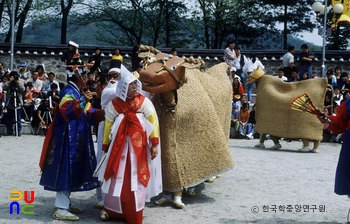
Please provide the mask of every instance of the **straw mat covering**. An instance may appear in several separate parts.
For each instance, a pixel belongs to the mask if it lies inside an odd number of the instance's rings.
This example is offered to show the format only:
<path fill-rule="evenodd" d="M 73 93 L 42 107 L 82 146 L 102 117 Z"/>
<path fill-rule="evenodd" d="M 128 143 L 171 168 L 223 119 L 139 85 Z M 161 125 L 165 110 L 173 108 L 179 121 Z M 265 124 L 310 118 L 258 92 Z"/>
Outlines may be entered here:
<path fill-rule="evenodd" d="M 259 81 L 259 88 L 257 89 L 256 116 L 256 123 L 255 130 L 262 133 L 266 133 L 280 137 L 289 138 L 305 138 L 313 140 L 322 140 L 322 125 L 315 115 L 290 109 L 290 104 L 293 99 L 304 93 L 307 93 L 317 109 L 323 110 L 325 93 L 327 85 L 325 79 L 314 79 L 298 82 L 284 82 L 277 78 L 270 75 L 263 75 Z"/>
<path fill-rule="evenodd" d="M 162 157 L 163 183 L 164 189 L 174 193 L 187 187 L 194 186 L 213 176 L 232 168 L 234 164 L 233 158 L 229 150 L 228 140 L 229 136 L 231 111 L 231 96 L 232 88 L 229 80 L 226 74 L 227 66 L 224 62 L 211 68 L 205 74 L 195 69 L 186 69 L 186 75 L 188 82 L 182 87 L 177 90 L 178 94 L 178 103 L 174 114 L 164 111 L 159 101 L 159 97 L 155 96 L 154 103 L 158 113 L 161 137 Z"/>

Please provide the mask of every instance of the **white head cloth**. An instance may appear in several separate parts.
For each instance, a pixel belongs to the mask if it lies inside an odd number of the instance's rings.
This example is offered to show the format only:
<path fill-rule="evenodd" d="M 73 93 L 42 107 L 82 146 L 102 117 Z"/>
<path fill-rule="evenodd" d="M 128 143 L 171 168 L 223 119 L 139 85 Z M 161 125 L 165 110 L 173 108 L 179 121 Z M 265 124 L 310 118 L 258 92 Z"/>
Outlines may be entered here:
<path fill-rule="evenodd" d="M 121 71 L 121 69 L 117 68 L 111 68 L 108 72 L 108 74 L 114 71 L 115 72 L 120 73 Z"/>
<path fill-rule="evenodd" d="M 140 94 L 141 93 L 142 87 L 142 85 L 140 81 L 128 70 L 122 65 L 121 68 L 121 73 L 120 78 L 117 85 L 116 91 L 116 95 L 125 102 L 126 101 L 129 85 L 131 83 L 136 80 L 137 80 L 137 90 Z"/>

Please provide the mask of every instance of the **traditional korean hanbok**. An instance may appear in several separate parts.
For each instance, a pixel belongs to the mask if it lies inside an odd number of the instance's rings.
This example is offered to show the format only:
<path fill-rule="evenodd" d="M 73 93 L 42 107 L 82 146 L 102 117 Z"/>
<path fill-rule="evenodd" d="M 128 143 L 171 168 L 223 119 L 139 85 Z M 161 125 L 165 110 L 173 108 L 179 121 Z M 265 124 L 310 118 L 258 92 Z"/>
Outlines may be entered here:
<path fill-rule="evenodd" d="M 161 164 L 160 160 L 159 137 L 159 129 L 158 120 L 155 109 L 152 103 L 148 98 L 141 94 L 141 83 L 131 73 L 121 74 L 121 78 L 118 82 L 117 93 L 118 97 L 108 103 L 105 109 L 105 121 L 103 145 L 103 150 L 109 150 L 99 172 L 99 179 L 102 183 L 102 190 L 105 194 L 104 207 L 101 218 L 103 213 L 116 217 L 123 218 L 129 223 L 142 223 L 142 215 L 144 207 L 146 201 L 162 192 Z M 138 95 L 131 98 L 127 97 L 127 93 L 129 88 L 129 84 L 137 80 Z M 158 154 L 152 161 L 150 149 L 152 145 L 158 145 Z"/>

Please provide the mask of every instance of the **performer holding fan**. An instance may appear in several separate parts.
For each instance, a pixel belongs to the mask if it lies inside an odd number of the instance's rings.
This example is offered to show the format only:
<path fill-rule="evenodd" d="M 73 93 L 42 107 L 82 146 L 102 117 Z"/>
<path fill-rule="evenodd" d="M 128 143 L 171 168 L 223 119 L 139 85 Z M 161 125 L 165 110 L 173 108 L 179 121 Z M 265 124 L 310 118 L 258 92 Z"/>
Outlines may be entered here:
<path fill-rule="evenodd" d="M 335 180 L 335 186 L 334 190 L 336 194 L 341 195 L 348 195 L 350 198 L 350 172 L 348 172 L 350 169 L 350 129 L 350 125 L 349 121 L 350 115 L 350 98 L 345 101 L 338 107 L 336 116 L 334 115 L 329 116 L 322 113 L 318 110 L 313 107 L 312 102 L 308 97 L 307 94 L 303 94 L 299 99 L 296 99 L 291 102 L 291 108 L 296 110 L 305 111 L 317 115 L 318 119 L 323 123 L 323 128 L 328 129 L 334 133 L 339 134 L 343 133 L 344 139 L 340 153 L 336 171 Z"/>

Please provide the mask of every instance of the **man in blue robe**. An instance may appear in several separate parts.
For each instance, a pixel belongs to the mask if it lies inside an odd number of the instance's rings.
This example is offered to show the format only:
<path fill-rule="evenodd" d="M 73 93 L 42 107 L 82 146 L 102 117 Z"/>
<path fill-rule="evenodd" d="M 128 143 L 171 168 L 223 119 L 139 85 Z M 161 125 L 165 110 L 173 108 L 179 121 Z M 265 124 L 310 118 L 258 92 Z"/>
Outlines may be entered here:
<path fill-rule="evenodd" d="M 78 74 L 68 77 L 69 84 L 61 91 L 58 111 L 47 133 L 44 143 L 40 162 L 40 166 L 42 173 L 40 185 L 44 186 L 44 190 L 57 191 L 56 195 L 55 206 L 57 209 L 52 217 L 59 220 L 79 220 L 79 217 L 72 213 L 80 212 L 80 209 L 71 207 L 70 197 L 70 193 L 76 191 L 87 191 L 95 188 L 99 186 L 97 178 L 93 177 L 93 173 L 96 167 L 96 160 L 91 131 L 91 121 L 95 120 L 95 116 L 100 111 L 93 109 L 90 102 L 92 98 L 91 92 L 87 91 L 81 94 L 80 90 L 84 84 Z"/>

